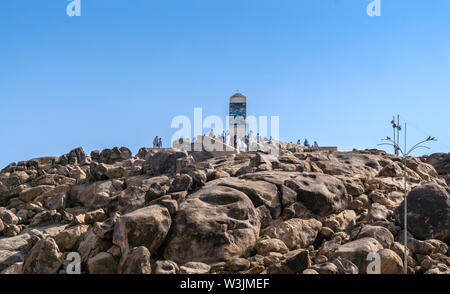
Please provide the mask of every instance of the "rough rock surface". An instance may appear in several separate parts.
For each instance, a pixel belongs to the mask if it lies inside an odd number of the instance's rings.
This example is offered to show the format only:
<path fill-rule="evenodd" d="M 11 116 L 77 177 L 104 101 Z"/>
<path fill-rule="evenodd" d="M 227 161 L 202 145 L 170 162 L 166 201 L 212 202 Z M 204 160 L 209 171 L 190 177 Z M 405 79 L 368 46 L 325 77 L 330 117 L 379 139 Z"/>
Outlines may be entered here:
<path fill-rule="evenodd" d="M 448 244 L 450 241 L 450 194 L 443 187 L 433 183 L 431 183 L 416 188 L 407 195 L 408 221 L 408 229 L 415 237 L 423 240 L 430 239 L 440 239 Z M 403 228 L 404 222 L 404 201 L 394 211 L 396 218 Z"/>
<path fill-rule="evenodd" d="M 117 263 L 114 258 L 110 253 L 105 252 L 101 252 L 88 260 L 87 263 L 88 273 L 93 274 L 113 274 L 117 272 L 117 267 L 118 267 Z"/>
<path fill-rule="evenodd" d="M 32 248 L 27 256 L 24 261 L 23 268 L 23 272 L 26 274 L 35 274 L 39 273 L 46 274 L 53 274 L 57 273 L 62 264 L 61 254 L 57 245 L 55 241 L 51 238 L 46 238 L 38 241 Z"/>
<path fill-rule="evenodd" d="M 341 257 L 349 260 L 357 266 L 359 270 L 359 273 L 366 273 L 367 266 L 369 265 L 369 261 L 367 259 L 369 253 L 375 253 L 384 248 L 382 246 L 375 238 L 366 237 L 358 240 L 347 243 L 337 248 L 334 254 L 334 257 Z"/>
<path fill-rule="evenodd" d="M 408 204 L 408 239 L 407 248 L 408 272 L 419 274 L 450 274 L 449 230 L 450 154 L 435 154 L 418 158 L 410 157 L 405 161 L 379 150 L 343 152 L 308 150 L 290 143 L 282 143 L 279 157 L 259 152 L 246 152 L 215 157 L 209 152 L 188 152 L 176 150 L 143 148 L 134 156 L 128 148 L 116 147 L 86 154 L 80 147 L 58 157 L 42 157 L 10 164 L 0 171 L 0 273 L 65 273 L 68 253 L 77 252 L 81 258 L 81 272 L 88 274 L 180 274 L 232 273 L 263 274 L 348 274 L 366 273 L 370 254 L 379 254 L 381 274 L 403 273 L 404 242 L 403 221 L 403 173 L 407 174 Z"/>
<path fill-rule="evenodd" d="M 160 205 L 150 205 L 119 217 L 114 228 L 113 239 L 113 243 L 121 247 L 123 254 L 135 247 L 144 246 L 148 248 L 151 253 L 157 250 L 164 240 L 170 228 L 172 220 L 168 209 Z"/>
<path fill-rule="evenodd" d="M 245 194 L 235 189 L 222 186 L 215 186 L 205 188 L 189 196 L 187 200 L 181 204 L 180 208 L 175 217 L 173 228 L 168 240 L 164 255 L 168 259 L 181 263 L 188 261 L 209 261 L 226 260 L 227 258 L 243 254 L 250 245 L 254 244 L 259 232 L 260 224 L 253 204 Z"/>
<path fill-rule="evenodd" d="M 297 218 L 293 218 L 278 224 L 274 224 L 273 226 L 269 227 L 262 232 L 262 234 L 272 238 L 277 238 L 281 240 L 286 244 L 288 248 L 292 250 L 300 248 L 305 248 L 312 244 L 316 238 L 322 226 L 322 224 L 317 220 L 313 219 L 305 220 Z"/>
<path fill-rule="evenodd" d="M 280 198 L 279 193 L 277 187 L 273 184 L 267 182 L 261 181 L 251 181 L 229 177 L 210 182 L 209 185 L 217 185 L 229 187 L 233 188 L 242 192 L 246 194 L 251 200 L 255 207 L 260 207 L 258 206 L 265 205 L 269 210 L 273 218 L 278 218 L 281 213 L 282 205 L 280 202 Z"/>
<path fill-rule="evenodd" d="M 314 213 L 322 216 L 326 216 L 335 213 L 339 213 L 347 207 L 348 203 L 348 199 L 346 189 L 343 183 L 337 178 L 327 175 L 316 173 L 303 173 L 302 175 L 287 181 L 287 186 L 294 190 L 297 194 L 297 200 L 301 202 Z"/>
<path fill-rule="evenodd" d="M 151 274 L 150 256 L 151 256 L 150 252 L 145 246 L 141 246 L 133 249 L 124 256 L 122 258 L 120 265 L 120 269 L 119 273 L 126 274 Z"/>

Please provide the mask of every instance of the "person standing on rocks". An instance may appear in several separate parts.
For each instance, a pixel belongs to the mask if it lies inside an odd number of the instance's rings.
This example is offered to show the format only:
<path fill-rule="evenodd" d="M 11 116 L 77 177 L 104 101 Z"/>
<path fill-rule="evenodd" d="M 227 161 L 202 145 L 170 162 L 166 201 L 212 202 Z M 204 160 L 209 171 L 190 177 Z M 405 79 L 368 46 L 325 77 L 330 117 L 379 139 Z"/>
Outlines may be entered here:
<path fill-rule="evenodd" d="M 310 147 L 309 141 L 305 138 L 304 145 L 306 147 Z"/>
<path fill-rule="evenodd" d="M 158 142 L 159 144 L 158 136 L 156 136 L 153 141 L 153 148 L 158 148 Z"/>
<path fill-rule="evenodd" d="M 319 148 L 319 146 L 317 142 L 318 141 L 314 141 L 314 143 L 313 147 L 315 148 Z"/>
<path fill-rule="evenodd" d="M 255 145 L 254 140 L 255 142 L 254 135 L 254 134 L 252 130 L 250 130 L 248 137 L 248 151 L 255 151 Z"/>
<path fill-rule="evenodd" d="M 158 148 L 162 148 L 162 139 L 160 136 L 158 143 Z"/>
<path fill-rule="evenodd" d="M 226 135 L 225 142 L 226 145 L 230 145 L 231 147 L 231 136 L 229 132 L 227 131 Z"/>

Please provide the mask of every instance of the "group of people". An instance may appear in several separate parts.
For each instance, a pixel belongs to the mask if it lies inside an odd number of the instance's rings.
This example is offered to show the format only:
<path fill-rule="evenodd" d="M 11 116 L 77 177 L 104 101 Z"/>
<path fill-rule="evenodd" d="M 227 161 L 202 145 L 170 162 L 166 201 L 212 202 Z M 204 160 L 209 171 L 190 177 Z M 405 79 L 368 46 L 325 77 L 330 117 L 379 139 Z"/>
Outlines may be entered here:
<path fill-rule="evenodd" d="M 156 136 L 153 141 L 153 148 L 162 148 L 162 138 L 157 136 Z"/>
<path fill-rule="evenodd" d="M 318 141 L 314 141 L 314 144 L 311 146 L 308 140 L 308 139 L 305 138 L 305 140 L 303 144 L 304 147 L 308 147 L 308 148 L 312 147 L 315 148 L 319 148 L 319 146 L 317 142 Z M 297 142 L 297 145 L 302 146 L 302 145 L 300 138 Z"/>
<path fill-rule="evenodd" d="M 251 151 L 258 150 L 258 144 L 263 143 L 269 143 L 273 140 L 271 135 L 269 139 L 266 137 L 262 137 L 258 132 L 255 139 L 253 131 L 250 131 L 249 134 L 242 137 L 236 135 L 232 136 L 229 131 L 227 131 L 218 136 L 217 139 L 225 144 L 233 147 L 241 151 Z M 296 145 L 303 146 L 309 148 L 319 148 L 318 142 L 316 141 L 311 145 L 306 137 L 303 144 L 299 138 Z M 156 136 L 153 141 L 153 148 L 162 148 L 162 138 Z M 212 128 L 208 136 L 216 140 L 216 136 Z M 183 136 L 178 140 L 180 145 L 184 143 Z M 192 142 L 196 142 L 196 138 L 193 138 Z M 206 134 L 202 135 L 205 136 Z"/>
<path fill-rule="evenodd" d="M 229 131 L 223 133 L 216 138 L 227 145 L 232 146 L 237 149 L 241 151 L 249 151 L 254 149 L 257 150 L 258 148 L 256 143 L 261 143 L 268 142 L 272 141 L 272 135 L 268 140 L 267 137 L 262 137 L 258 132 L 255 139 L 253 131 L 250 131 L 249 134 L 242 136 L 234 135 L 232 136 Z M 216 136 L 212 128 L 208 136 L 215 139 Z"/>
<path fill-rule="evenodd" d="M 241 151 L 254 151 L 259 150 L 258 146 L 262 146 L 258 144 L 263 144 L 272 142 L 272 135 L 269 138 L 261 136 L 258 132 L 255 137 L 253 131 L 251 131 L 246 135 L 242 136 L 234 135 L 232 136 L 229 131 L 223 132 L 217 138 L 212 128 L 208 135 L 211 138 L 216 139 L 226 145 L 231 146 Z M 303 143 L 299 138 L 296 145 L 303 146 L 309 148 L 319 148 L 319 143 L 315 140 L 313 144 L 310 144 L 307 138 L 306 137 Z M 161 139 L 156 136 L 153 142 L 154 148 L 162 148 L 162 143 Z M 179 140 L 179 145 L 183 144 L 184 140 L 182 137 Z M 196 138 L 193 138 L 192 142 L 196 142 Z M 205 138 L 206 134 L 203 135 Z"/>

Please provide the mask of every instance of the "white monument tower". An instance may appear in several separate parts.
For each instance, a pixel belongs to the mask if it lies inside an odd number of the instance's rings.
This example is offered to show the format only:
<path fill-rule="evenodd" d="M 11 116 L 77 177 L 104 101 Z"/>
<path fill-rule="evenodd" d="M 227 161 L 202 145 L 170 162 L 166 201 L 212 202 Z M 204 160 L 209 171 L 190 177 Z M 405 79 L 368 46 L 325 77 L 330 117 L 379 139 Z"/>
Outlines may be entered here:
<path fill-rule="evenodd" d="M 230 97 L 229 126 L 229 131 L 231 135 L 236 135 L 242 139 L 246 134 L 246 97 L 240 93 L 237 93 Z"/>

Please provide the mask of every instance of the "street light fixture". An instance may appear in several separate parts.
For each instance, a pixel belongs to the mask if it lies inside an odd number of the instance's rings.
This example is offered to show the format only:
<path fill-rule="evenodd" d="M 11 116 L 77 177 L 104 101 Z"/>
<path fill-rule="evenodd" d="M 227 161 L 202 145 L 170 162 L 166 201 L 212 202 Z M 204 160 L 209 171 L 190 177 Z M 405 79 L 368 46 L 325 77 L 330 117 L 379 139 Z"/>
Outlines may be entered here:
<path fill-rule="evenodd" d="M 430 136 L 426 139 L 416 144 L 410 149 L 406 153 L 407 147 L 407 125 L 405 122 L 404 128 L 405 132 L 404 145 L 404 149 L 400 149 L 399 143 L 400 131 L 402 130 L 398 118 L 398 122 L 396 125 L 395 118 L 392 122 L 394 129 L 394 139 L 387 137 L 381 140 L 385 143 L 378 144 L 378 146 L 386 145 L 394 147 L 395 152 L 398 157 L 398 152 L 402 154 L 403 158 L 404 172 L 403 179 L 404 177 L 404 248 L 404 273 L 406 274 L 408 273 L 407 264 L 407 205 L 407 189 L 406 176 L 407 178 L 406 169 L 406 160 L 409 155 L 414 151 L 420 148 L 431 149 L 423 144 L 430 142 L 439 141 L 434 137 Z M 395 139 L 396 136 L 397 138 L 397 142 Z M 396 129 L 397 131 L 397 137 L 396 135 Z"/>

